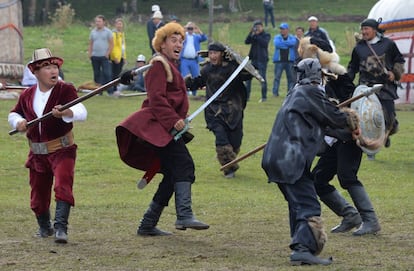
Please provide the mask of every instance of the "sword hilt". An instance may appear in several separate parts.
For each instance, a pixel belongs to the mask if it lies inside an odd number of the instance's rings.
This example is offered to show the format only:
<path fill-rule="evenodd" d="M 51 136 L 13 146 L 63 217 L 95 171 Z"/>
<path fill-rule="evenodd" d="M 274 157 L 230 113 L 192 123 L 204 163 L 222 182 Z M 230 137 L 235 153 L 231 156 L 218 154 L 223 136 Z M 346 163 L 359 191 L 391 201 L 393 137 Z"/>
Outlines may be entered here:
<path fill-rule="evenodd" d="M 173 128 L 170 133 L 173 137 L 174 135 L 174 140 L 177 141 L 181 138 L 184 133 L 188 131 L 190 127 L 189 126 L 189 121 L 187 117 L 184 121 L 185 122 L 185 126 L 182 130 L 178 131 L 174 128 Z"/>

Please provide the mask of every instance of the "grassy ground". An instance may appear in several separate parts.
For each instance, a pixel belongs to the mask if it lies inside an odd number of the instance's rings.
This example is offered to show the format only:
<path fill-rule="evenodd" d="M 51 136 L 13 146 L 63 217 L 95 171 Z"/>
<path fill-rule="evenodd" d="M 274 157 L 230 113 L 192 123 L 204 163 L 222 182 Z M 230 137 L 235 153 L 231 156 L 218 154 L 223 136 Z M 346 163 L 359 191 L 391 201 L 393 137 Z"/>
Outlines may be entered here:
<path fill-rule="evenodd" d="M 88 121 L 74 125 L 75 139 L 79 147 L 74 189 L 77 206 L 72 209 L 69 228 L 69 244 L 56 245 L 51 238 L 41 240 L 31 237 L 37 228 L 34 216 L 29 207 L 28 173 L 24 166 L 28 148 L 24 135 L 8 136 L 9 128 L 6 121 L 0 122 L 0 270 L 146 270 L 150 271 L 183 270 L 346 270 L 412 270 L 413 261 L 412 244 L 414 240 L 413 181 L 414 148 L 412 137 L 414 130 L 412 106 L 399 106 L 400 132 L 392 138 L 392 147 L 380 151 L 375 161 L 363 160 L 359 174 L 368 191 L 381 223 L 382 232 L 377 236 L 354 237 L 350 234 L 328 234 L 329 239 L 322 256 L 334 256 L 334 265 L 327 267 L 290 267 L 288 262 L 289 250 L 289 233 L 286 203 L 275 185 L 267 183 L 265 174 L 260 166 L 261 152 L 243 161 L 235 179 L 229 180 L 222 177 L 215 155 L 213 135 L 206 130 L 202 115 L 192 122 L 195 139 L 188 145 L 196 165 L 196 182 L 193 188 L 193 208 L 197 217 L 212 226 L 208 231 L 178 231 L 174 229 L 175 209 L 173 200 L 164 212 L 159 223 L 160 228 L 174 232 L 172 236 L 160 238 L 142 238 L 136 236 L 136 228 L 161 178 L 158 174 L 145 190 L 136 190 L 136 181 L 143 173 L 130 168 L 120 161 L 116 146 L 114 130 L 117 124 L 140 106 L 143 97 L 113 99 L 105 95 L 92 98 L 85 102 L 89 112 Z M 25 54 L 28 59 L 34 48 L 47 46 L 65 59 L 64 69 L 67 80 L 77 85 L 91 79 L 92 71 L 86 52 L 89 29 L 82 23 L 63 31 L 51 28 L 25 28 Z M 276 114 L 286 92 L 284 87 L 281 92 L 282 97 L 269 99 L 266 103 L 256 103 L 260 96 L 258 83 L 254 82 L 251 100 L 248 104 L 245 114 L 242 154 L 266 142 Z M 226 42 L 244 55 L 249 48 L 242 44 L 251 23 L 238 21 L 234 23 L 215 23 L 215 38 Z M 127 24 L 129 60 L 132 64 L 137 54 L 143 52 L 148 56 L 146 35 L 143 25 Z M 346 64 L 347 51 L 344 40 L 345 30 L 357 28 L 359 22 L 325 23 L 330 33 L 337 41 L 343 64 Z M 341 220 L 323 205 L 323 215 L 328 230 Z M 0 115 L 5 117 L 16 101 L 0 101 Z M 191 100 L 191 112 L 201 105 L 201 101 Z M 271 63 L 268 78 L 273 78 Z M 348 200 L 349 195 L 339 188 Z"/>

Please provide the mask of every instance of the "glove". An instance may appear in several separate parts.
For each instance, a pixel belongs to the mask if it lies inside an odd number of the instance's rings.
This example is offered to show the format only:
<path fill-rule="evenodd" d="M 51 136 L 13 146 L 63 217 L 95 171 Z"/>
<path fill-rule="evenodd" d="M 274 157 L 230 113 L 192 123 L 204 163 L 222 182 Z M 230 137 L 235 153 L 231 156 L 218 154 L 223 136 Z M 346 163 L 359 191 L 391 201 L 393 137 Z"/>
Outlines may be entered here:
<path fill-rule="evenodd" d="M 132 83 L 134 75 L 132 74 L 133 70 L 129 70 L 125 72 L 121 75 L 120 82 L 125 85 L 130 85 Z"/>
<path fill-rule="evenodd" d="M 359 117 L 356 111 L 348 107 L 342 107 L 340 110 L 343 112 L 347 114 L 347 122 L 348 126 L 351 131 L 354 131 L 360 128 L 360 124 Z"/>
<path fill-rule="evenodd" d="M 188 75 L 184 77 L 185 84 L 187 89 L 191 89 L 192 88 L 193 80 L 191 76 L 192 75 Z"/>

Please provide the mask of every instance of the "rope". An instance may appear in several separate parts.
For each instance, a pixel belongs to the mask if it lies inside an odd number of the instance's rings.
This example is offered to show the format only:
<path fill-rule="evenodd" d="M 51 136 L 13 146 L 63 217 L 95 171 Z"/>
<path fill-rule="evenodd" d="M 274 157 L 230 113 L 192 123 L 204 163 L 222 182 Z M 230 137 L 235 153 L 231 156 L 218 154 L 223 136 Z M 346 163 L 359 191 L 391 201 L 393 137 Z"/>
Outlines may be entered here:
<path fill-rule="evenodd" d="M 11 28 L 15 30 L 19 35 L 22 40 L 23 38 L 23 34 L 14 24 L 10 23 L 2 26 L 0 26 L 0 31 L 5 29 L 7 28 Z"/>

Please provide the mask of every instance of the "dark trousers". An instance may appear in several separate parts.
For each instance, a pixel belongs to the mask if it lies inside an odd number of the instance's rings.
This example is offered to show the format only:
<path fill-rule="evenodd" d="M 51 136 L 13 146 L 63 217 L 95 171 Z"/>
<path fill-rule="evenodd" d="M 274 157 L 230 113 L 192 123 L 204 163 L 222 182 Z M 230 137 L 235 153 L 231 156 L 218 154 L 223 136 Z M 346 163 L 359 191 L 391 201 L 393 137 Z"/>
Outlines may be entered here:
<path fill-rule="evenodd" d="M 210 123 L 211 127 L 210 128 L 213 133 L 214 133 L 215 137 L 215 145 L 218 146 L 224 146 L 230 144 L 233 148 L 234 150 L 239 149 L 242 143 L 243 133 L 243 125 L 241 120 L 234 129 L 230 129 L 226 123 L 222 120 L 218 118 L 216 118 L 214 122 L 215 123 Z"/>
<path fill-rule="evenodd" d="M 111 81 L 112 74 L 111 69 L 111 64 L 108 58 L 104 56 L 99 56 L 101 57 L 95 56 L 91 56 L 91 61 L 93 69 L 94 77 L 94 82 L 98 84 L 103 85 Z"/>
<path fill-rule="evenodd" d="M 305 246 L 310 249 L 314 253 L 317 249 L 315 238 L 309 225 L 308 224 L 308 217 L 321 216 L 321 209 L 310 172 L 306 172 L 295 184 L 278 183 L 279 188 L 288 203 L 290 227 L 291 243 L 290 247 L 294 249 L 295 245 L 300 244 Z"/>
<path fill-rule="evenodd" d="M 177 141 L 173 140 L 165 147 L 156 148 L 157 154 L 159 155 L 161 162 L 161 173 L 163 174 L 163 178 L 159 185 L 157 190 L 152 200 L 163 206 L 168 206 L 168 203 L 174 192 L 174 186 L 175 182 L 188 182 L 192 183 L 195 181 L 195 177 L 194 173 L 195 169 L 193 160 L 182 138 Z"/>
<path fill-rule="evenodd" d="M 267 97 L 267 83 L 266 76 L 267 66 L 267 62 L 255 62 L 254 65 L 257 70 L 262 77 L 266 81 L 261 83 L 261 97 L 262 99 L 266 99 Z M 245 83 L 247 91 L 247 100 L 251 99 L 250 98 L 251 88 L 251 84 L 253 79 L 246 81 Z"/>
<path fill-rule="evenodd" d="M 319 196 L 322 196 L 330 193 L 334 191 L 336 188 L 328 183 L 337 175 L 340 184 L 343 189 L 347 189 L 352 186 L 362 186 L 361 182 L 358 179 L 357 175 L 360 165 L 362 157 L 362 149 L 356 145 L 355 141 L 351 140 L 344 142 L 336 142 L 332 147 L 328 147 L 326 151 L 322 154 L 313 170 L 312 171 L 314 179 L 316 191 Z"/>
<path fill-rule="evenodd" d="M 121 73 L 124 63 L 124 59 L 120 59 L 122 60 L 119 63 L 111 62 L 112 64 L 112 80 L 118 78 Z M 117 87 L 115 86 L 114 85 L 111 92 L 112 92 L 116 91 Z"/>

